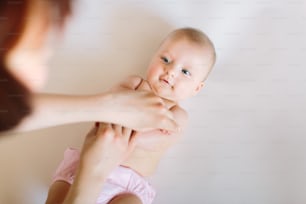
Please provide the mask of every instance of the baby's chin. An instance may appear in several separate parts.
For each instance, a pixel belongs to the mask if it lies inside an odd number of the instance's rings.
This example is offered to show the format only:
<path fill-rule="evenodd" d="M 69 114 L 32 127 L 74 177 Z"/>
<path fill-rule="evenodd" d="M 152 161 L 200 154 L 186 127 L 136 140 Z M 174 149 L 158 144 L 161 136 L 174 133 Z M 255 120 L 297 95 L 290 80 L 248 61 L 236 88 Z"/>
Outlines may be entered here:
<path fill-rule="evenodd" d="M 151 85 L 151 88 L 154 94 L 158 96 L 164 100 L 169 101 L 173 103 L 176 103 L 176 100 L 174 100 L 174 97 L 170 96 L 168 96 L 170 95 L 163 92 L 164 91 L 164 87 L 160 86 L 158 85 L 160 84 L 154 84 L 156 85 Z"/>

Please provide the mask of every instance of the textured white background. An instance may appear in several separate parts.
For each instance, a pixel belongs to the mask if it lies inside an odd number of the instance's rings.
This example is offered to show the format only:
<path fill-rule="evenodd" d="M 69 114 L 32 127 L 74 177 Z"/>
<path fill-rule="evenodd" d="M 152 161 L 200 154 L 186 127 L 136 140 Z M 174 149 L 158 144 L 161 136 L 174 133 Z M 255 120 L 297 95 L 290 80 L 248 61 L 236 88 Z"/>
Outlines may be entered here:
<path fill-rule="evenodd" d="M 190 112 L 190 122 L 184 139 L 167 154 L 155 176 L 151 180 L 158 193 L 154 203 L 165 204 L 173 203 L 178 204 L 194 203 L 215 204 L 306 204 L 306 121 L 306 0 L 300 0 L 162 0 L 123 0 L 119 1 L 103 0 L 79 0 L 73 17 L 62 40 L 56 45 L 57 51 L 52 64 L 49 81 L 46 87 L 46 92 L 85 94 L 103 91 L 129 74 L 144 74 L 150 58 L 164 36 L 175 27 L 192 26 L 202 29 L 209 35 L 216 46 L 218 61 L 202 92 L 196 97 L 181 104 Z M 91 123 L 62 126 L 15 136 L 1 138 L 0 144 L 0 204 L 38 204 L 44 202 L 51 176 L 58 163 L 62 158 L 64 149 L 68 146 L 79 147 Z"/>

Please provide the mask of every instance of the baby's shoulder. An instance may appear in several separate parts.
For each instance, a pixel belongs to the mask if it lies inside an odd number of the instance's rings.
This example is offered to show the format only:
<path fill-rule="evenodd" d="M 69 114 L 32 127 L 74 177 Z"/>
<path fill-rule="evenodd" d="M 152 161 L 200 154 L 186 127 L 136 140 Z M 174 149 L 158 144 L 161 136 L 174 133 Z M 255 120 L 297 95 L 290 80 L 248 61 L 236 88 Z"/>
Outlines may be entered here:
<path fill-rule="evenodd" d="M 120 84 L 121 87 L 131 89 L 136 90 L 139 85 L 140 85 L 143 80 L 144 79 L 140 76 L 136 75 L 132 75 L 128 77 L 123 80 Z"/>
<path fill-rule="evenodd" d="M 127 77 L 126 80 L 133 81 L 142 81 L 143 79 L 141 76 L 137 75 L 131 75 Z"/>

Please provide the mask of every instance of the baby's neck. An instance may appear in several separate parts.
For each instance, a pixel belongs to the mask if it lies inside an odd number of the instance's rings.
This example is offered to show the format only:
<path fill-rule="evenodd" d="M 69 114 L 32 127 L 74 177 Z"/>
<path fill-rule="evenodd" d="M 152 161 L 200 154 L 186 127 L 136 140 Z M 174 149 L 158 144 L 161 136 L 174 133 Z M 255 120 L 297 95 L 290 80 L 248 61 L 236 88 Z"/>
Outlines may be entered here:
<path fill-rule="evenodd" d="M 163 99 L 164 102 L 167 108 L 170 109 L 176 105 L 177 105 L 177 102 L 172 100 L 167 99 L 160 96 L 158 96 L 162 99 Z M 142 80 L 146 81 L 149 85 L 152 92 L 153 91 L 154 92 L 151 87 L 150 83 L 145 79 Z M 141 85 L 141 84 L 143 81 L 140 83 L 140 87 Z"/>
<path fill-rule="evenodd" d="M 161 97 L 163 100 L 167 108 L 170 109 L 176 105 L 178 104 L 174 101 L 167 99 Z"/>

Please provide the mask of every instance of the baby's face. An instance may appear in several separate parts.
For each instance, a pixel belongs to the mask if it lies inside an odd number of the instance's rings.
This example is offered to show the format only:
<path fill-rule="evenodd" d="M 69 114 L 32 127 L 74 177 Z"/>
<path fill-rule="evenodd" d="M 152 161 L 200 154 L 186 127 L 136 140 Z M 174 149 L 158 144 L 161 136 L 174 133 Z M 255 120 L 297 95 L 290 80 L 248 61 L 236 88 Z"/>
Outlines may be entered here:
<path fill-rule="evenodd" d="M 154 93 L 163 98 L 177 102 L 195 95 L 200 91 L 203 86 L 203 81 L 209 71 L 209 68 L 211 63 L 209 58 L 205 57 L 207 54 L 207 49 L 190 42 L 185 39 L 177 39 L 179 40 L 167 39 L 161 46 L 153 58 L 148 68 L 147 75 L 147 79 Z"/>

